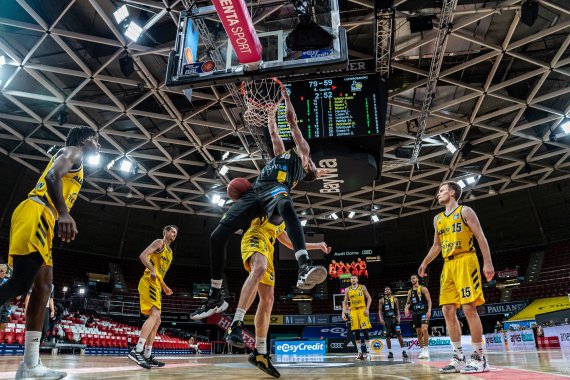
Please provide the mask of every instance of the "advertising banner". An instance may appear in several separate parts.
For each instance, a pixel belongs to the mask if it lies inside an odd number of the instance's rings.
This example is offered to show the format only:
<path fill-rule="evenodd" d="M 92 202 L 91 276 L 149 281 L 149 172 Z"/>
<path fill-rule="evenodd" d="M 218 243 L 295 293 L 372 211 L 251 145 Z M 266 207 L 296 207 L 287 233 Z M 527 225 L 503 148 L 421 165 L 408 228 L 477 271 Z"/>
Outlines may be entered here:
<path fill-rule="evenodd" d="M 525 330 L 521 331 L 513 331 L 515 332 L 507 331 L 507 340 L 508 346 L 510 351 L 518 351 L 535 350 L 536 348 L 534 336 L 532 330 Z"/>
<path fill-rule="evenodd" d="M 558 340 L 558 347 L 563 348 L 570 348 L 570 325 L 560 325 L 562 326 L 544 327 L 543 330 L 545 339 L 551 339 L 545 343 L 549 343 L 551 348 L 556 348 L 556 344 L 555 341 Z"/>
<path fill-rule="evenodd" d="M 228 316 L 218 313 L 208 317 L 207 322 L 209 324 L 214 324 L 218 326 L 223 330 L 227 330 L 231 325 L 232 320 Z M 242 337 L 247 348 L 253 350 L 255 346 L 255 338 L 248 330 L 244 329 L 242 331 Z"/>
<path fill-rule="evenodd" d="M 570 308 L 570 301 L 567 296 L 561 296 L 555 297 L 543 298 L 535 300 L 527 307 L 523 310 L 509 319 L 509 321 L 530 320 L 534 320 L 536 315 Z"/>
<path fill-rule="evenodd" d="M 507 347 L 506 342 L 504 336 L 504 334 L 500 333 L 494 333 L 492 334 L 485 334 L 485 346 L 487 350 L 494 351 L 506 351 Z"/>
<path fill-rule="evenodd" d="M 322 340 L 306 341 L 301 340 L 299 341 L 275 341 L 275 355 L 294 355 L 298 356 L 303 355 L 326 355 L 326 341 Z"/>
<path fill-rule="evenodd" d="M 330 261 L 328 266 L 329 278 L 332 279 L 339 279 L 343 275 L 356 275 L 362 278 L 368 278 L 371 264 L 374 268 L 371 274 L 377 274 L 377 270 L 381 260 L 380 249 L 377 247 L 366 247 L 364 248 L 336 249 L 325 257 Z"/>
<path fill-rule="evenodd" d="M 270 325 L 283 325 L 284 317 L 283 315 L 271 315 L 270 318 Z M 245 325 L 254 325 L 254 323 L 255 315 L 245 315 L 243 321 Z"/>
<path fill-rule="evenodd" d="M 356 348 L 352 342 L 348 342 L 346 346 L 345 343 L 345 339 L 339 338 L 333 338 L 325 340 L 327 341 L 327 352 L 330 353 L 339 353 L 352 352 L 356 350 Z"/>

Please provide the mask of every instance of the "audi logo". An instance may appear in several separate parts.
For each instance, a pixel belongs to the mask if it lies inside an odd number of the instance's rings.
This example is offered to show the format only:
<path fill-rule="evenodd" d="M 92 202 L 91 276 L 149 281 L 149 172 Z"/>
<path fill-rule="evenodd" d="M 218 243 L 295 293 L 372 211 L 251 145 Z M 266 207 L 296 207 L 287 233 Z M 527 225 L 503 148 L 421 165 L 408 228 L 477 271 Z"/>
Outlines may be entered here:
<path fill-rule="evenodd" d="M 344 348 L 343 345 L 343 343 L 331 343 L 330 346 L 330 348 L 335 348 L 340 349 Z"/>

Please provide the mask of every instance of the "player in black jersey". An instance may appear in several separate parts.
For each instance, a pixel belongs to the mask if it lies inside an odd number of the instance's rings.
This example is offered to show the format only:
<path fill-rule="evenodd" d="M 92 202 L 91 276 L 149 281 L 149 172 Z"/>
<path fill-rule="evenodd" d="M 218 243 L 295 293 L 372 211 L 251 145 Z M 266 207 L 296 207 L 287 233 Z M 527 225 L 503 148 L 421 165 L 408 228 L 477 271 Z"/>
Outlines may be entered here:
<path fill-rule="evenodd" d="M 421 352 L 418 358 L 423 359 L 429 359 L 429 353 L 428 349 L 429 343 L 428 325 L 431 314 L 431 310 L 432 304 L 430 295 L 427 288 L 419 284 L 419 279 L 417 275 L 412 275 L 411 278 L 412 287 L 408 292 L 407 300 L 405 308 L 405 314 L 407 318 L 410 314 L 410 307 L 412 311 L 412 321 L 413 327 L 416 331 Z"/>
<path fill-rule="evenodd" d="M 299 129 L 295 111 L 287 94 L 285 100 L 287 119 L 295 145 L 292 149 L 286 151 L 282 140 L 278 133 L 275 117 L 276 108 L 268 113 L 268 125 L 275 157 L 264 166 L 251 189 L 232 205 L 211 235 L 210 240 L 211 278 L 211 289 L 208 298 L 201 307 L 191 315 L 191 319 L 198 320 L 227 309 L 228 305 L 224 298 L 222 284 L 225 262 L 225 245 L 231 235 L 239 229 L 246 230 L 252 220 L 257 217 L 267 217 L 272 218 L 280 216 L 284 220 L 288 234 L 292 243 L 299 266 L 297 286 L 303 289 L 310 289 L 325 280 L 327 276 L 326 268 L 313 265 L 307 253 L 303 230 L 293 205 L 289 192 L 301 181 L 313 181 L 324 172 L 317 169 L 310 157 L 310 148 Z"/>
<path fill-rule="evenodd" d="M 379 318 L 380 324 L 384 326 L 386 337 L 386 341 L 389 352 L 388 358 L 393 359 L 393 353 L 391 347 L 391 337 L 396 336 L 402 349 L 402 354 L 403 358 L 408 358 L 403 339 L 401 335 L 400 322 L 400 315 L 398 299 L 392 295 L 390 286 L 386 286 L 384 292 L 384 297 L 380 298 L 379 303 Z"/>

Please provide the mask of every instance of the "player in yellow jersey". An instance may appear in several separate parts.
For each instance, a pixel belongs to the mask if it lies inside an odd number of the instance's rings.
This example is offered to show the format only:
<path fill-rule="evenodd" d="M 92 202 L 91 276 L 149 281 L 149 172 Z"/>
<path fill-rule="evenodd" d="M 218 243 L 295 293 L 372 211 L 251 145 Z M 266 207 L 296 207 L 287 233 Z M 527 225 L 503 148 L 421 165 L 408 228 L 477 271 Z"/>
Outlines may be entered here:
<path fill-rule="evenodd" d="M 351 281 L 351 286 L 346 288 L 344 292 L 343 308 L 342 315 L 343 320 L 347 320 L 346 315 L 348 311 L 348 301 L 350 301 L 350 312 L 351 330 L 354 332 L 358 354 L 357 360 L 365 360 L 370 350 L 370 341 L 368 331 L 371 327 L 369 316 L 370 306 L 372 302 L 372 299 L 365 285 L 359 285 L 358 280 L 358 276 L 352 275 L 350 279 Z M 360 331 L 362 331 L 365 339 L 365 353 L 362 352 L 362 345 L 360 339 Z"/>
<path fill-rule="evenodd" d="M 24 357 L 17 370 L 16 379 L 31 378 L 42 378 L 59 379 L 66 376 L 65 372 L 52 370 L 44 366 L 39 358 L 39 347 L 45 309 L 51 289 L 53 276 L 51 249 L 57 220 L 57 233 L 63 242 L 73 241 L 77 233 L 76 223 L 69 213 L 77 198 L 83 182 L 83 157 L 89 154 L 96 154 L 99 148 L 97 132 L 89 127 L 81 126 L 72 128 L 67 135 L 65 146 L 52 157 L 33 190 L 29 193 L 27 199 L 21 202 L 13 213 L 11 221 L 9 252 L 9 264 L 13 269 L 12 277 L 0 287 L 0 304 L 18 296 L 33 288 L 26 314 L 26 329 Z"/>
<path fill-rule="evenodd" d="M 427 255 L 420 266 L 418 272 L 421 277 L 425 276 L 427 267 L 438 255 L 441 250 L 444 261 L 444 265 L 441 276 L 440 295 L 440 301 L 452 345 L 454 350 L 453 357 L 449 365 L 439 370 L 444 373 L 477 373 L 490 371 L 483 350 L 482 325 L 476 307 L 485 303 L 482 288 L 482 278 L 473 239 L 476 238 L 482 253 L 484 266 L 483 272 L 488 282 L 494 277 L 494 270 L 491 258 L 489 246 L 478 219 L 475 213 L 470 207 L 457 205 L 461 195 L 461 187 L 453 181 L 448 181 L 440 185 L 437 197 L 439 204 L 445 206 L 445 210 L 434 218 L 435 235 L 433 244 Z M 474 351 L 466 366 L 461 346 L 461 330 L 456 312 L 461 306 L 468 322 Z"/>
<path fill-rule="evenodd" d="M 154 240 L 141 254 L 139 258 L 146 268 L 144 273 L 139 282 L 138 288 L 140 300 L 140 305 L 141 313 L 149 316 L 141 328 L 139 339 L 136 347 L 129 352 L 128 358 L 132 360 L 144 368 L 149 369 L 153 367 L 163 367 L 165 363 L 156 360 L 152 354 L 152 346 L 157 332 L 161 323 L 161 291 L 170 296 L 174 292 L 164 283 L 164 278 L 173 260 L 173 253 L 171 245 L 177 237 L 178 227 L 173 225 L 169 225 L 163 228 L 163 238 Z"/>
<path fill-rule="evenodd" d="M 255 349 L 248 359 L 250 363 L 270 375 L 276 377 L 280 376 L 279 372 L 273 367 L 267 348 L 267 337 L 274 297 L 275 274 L 274 269 L 274 246 L 276 239 L 290 249 L 294 247 L 285 230 L 285 224 L 281 216 L 274 216 L 270 219 L 265 217 L 254 219 L 241 241 L 241 251 L 244 268 L 250 273 L 243 285 L 235 315 L 231 326 L 228 330 L 226 340 L 231 344 L 237 347 L 245 347 L 244 341 L 242 337 L 243 321 L 245 314 L 254 301 L 257 293 L 259 296 L 259 302 L 255 317 Z M 306 243 L 307 250 L 320 250 L 328 254 L 331 249 L 324 241 L 319 243 Z"/>

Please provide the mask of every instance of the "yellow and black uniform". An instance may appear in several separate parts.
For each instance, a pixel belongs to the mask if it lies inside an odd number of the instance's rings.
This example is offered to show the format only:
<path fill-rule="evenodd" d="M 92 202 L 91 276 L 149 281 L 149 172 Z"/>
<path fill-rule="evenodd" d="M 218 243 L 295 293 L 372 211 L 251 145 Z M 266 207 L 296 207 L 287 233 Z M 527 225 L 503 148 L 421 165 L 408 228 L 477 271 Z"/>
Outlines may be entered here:
<path fill-rule="evenodd" d="M 160 281 L 162 281 L 172 262 L 173 258 L 173 254 L 172 249 L 163 242 L 162 248 L 150 255 L 150 261 L 157 275 L 157 279 L 153 281 L 150 275 L 150 270 L 147 268 L 144 273 L 139 282 L 138 289 L 140 300 L 140 305 L 141 313 L 147 315 L 150 313 L 152 306 L 155 306 L 159 310 L 161 310 L 161 293 L 162 289 Z"/>
<path fill-rule="evenodd" d="M 444 211 L 436 216 L 436 226 L 445 263 L 442 272 L 440 282 L 440 305 L 454 304 L 458 307 L 463 304 L 474 303 L 475 307 L 485 303 L 482 288 L 480 269 L 474 245 L 474 235 L 461 216 L 463 206 L 459 206 L 447 216 Z"/>
<path fill-rule="evenodd" d="M 420 328 L 422 324 L 428 324 L 428 320 L 426 318 L 426 314 L 428 309 L 428 305 L 425 296 L 422 291 L 422 287 L 421 285 L 416 289 L 412 288 L 411 291 L 410 300 L 412 312 L 412 323 L 414 328 Z"/>
<path fill-rule="evenodd" d="M 394 297 L 390 295 L 390 298 L 383 297 L 383 302 L 381 305 L 381 311 L 385 324 L 385 332 L 387 337 L 398 336 L 401 332 L 397 317 L 397 313 L 400 311 L 397 308 L 396 301 Z"/>
<path fill-rule="evenodd" d="M 254 184 L 239 200 L 234 203 L 222 218 L 220 223 L 238 229 L 245 229 L 248 223 L 256 217 L 271 216 L 277 204 L 281 199 L 290 197 L 289 193 L 298 183 L 306 177 L 307 171 L 303 168 L 302 159 L 295 149 L 290 149 L 275 157 L 267 163 L 260 173 Z"/>
<path fill-rule="evenodd" d="M 347 297 L 350 303 L 350 312 L 351 330 L 365 330 L 371 328 L 369 317 L 364 314 L 366 307 L 366 301 L 363 290 L 362 285 L 358 285 L 355 289 L 351 286 L 347 288 Z"/>
<path fill-rule="evenodd" d="M 241 254 L 245 269 L 249 272 L 251 271 L 249 260 L 257 251 L 267 258 L 267 269 L 261 282 L 262 283 L 273 287 L 275 283 L 274 258 L 274 246 L 276 239 L 285 229 L 284 221 L 277 225 L 270 222 L 267 217 L 253 219 L 250 227 L 244 235 L 241 242 Z"/>
<path fill-rule="evenodd" d="M 11 266 L 13 255 L 27 255 L 33 252 L 40 252 L 46 265 L 53 266 L 51 254 L 54 233 L 55 221 L 58 216 L 55 206 L 48 193 L 45 177 L 52 166 L 57 156 L 57 153 L 49 162 L 34 188 L 28 195 L 28 199 L 21 202 L 12 215 L 10 235 L 9 260 Z M 76 200 L 83 182 L 83 165 L 78 168 L 70 171 L 62 177 L 62 191 L 66 206 L 70 211 Z"/>

